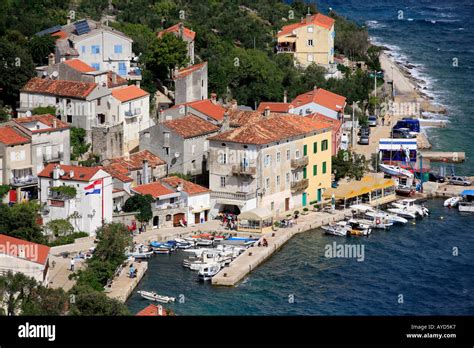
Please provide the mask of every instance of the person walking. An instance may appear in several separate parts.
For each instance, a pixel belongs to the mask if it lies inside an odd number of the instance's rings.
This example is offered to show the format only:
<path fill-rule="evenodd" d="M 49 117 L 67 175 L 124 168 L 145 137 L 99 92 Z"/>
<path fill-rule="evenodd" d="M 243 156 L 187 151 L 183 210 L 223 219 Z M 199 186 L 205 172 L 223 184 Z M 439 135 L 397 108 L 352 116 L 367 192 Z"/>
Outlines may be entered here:
<path fill-rule="evenodd" d="M 71 258 L 70 265 L 70 269 L 73 273 L 74 271 L 75 262 L 74 258 Z"/>

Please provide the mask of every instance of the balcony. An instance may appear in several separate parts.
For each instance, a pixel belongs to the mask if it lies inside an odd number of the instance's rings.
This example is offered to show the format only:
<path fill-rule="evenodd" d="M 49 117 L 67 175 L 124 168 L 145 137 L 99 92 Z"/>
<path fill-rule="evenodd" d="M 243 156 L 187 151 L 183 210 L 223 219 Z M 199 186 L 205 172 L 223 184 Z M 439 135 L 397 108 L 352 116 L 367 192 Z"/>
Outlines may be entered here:
<path fill-rule="evenodd" d="M 52 162 L 58 162 L 62 161 L 64 157 L 64 153 L 62 152 L 55 152 L 57 153 L 49 154 L 43 154 L 43 162 L 47 163 Z"/>
<path fill-rule="evenodd" d="M 304 157 L 296 159 L 292 159 L 291 162 L 291 167 L 292 169 L 296 169 L 303 168 L 307 166 L 309 162 L 309 160 L 307 156 L 304 156 Z"/>
<path fill-rule="evenodd" d="M 211 194 L 211 198 L 216 199 L 225 199 L 242 201 L 246 201 L 252 199 L 256 197 L 256 193 L 255 192 L 249 193 L 238 193 L 228 192 L 212 191 Z"/>
<path fill-rule="evenodd" d="M 35 185 L 38 183 L 38 179 L 36 176 L 30 175 L 25 175 L 27 176 L 16 177 L 12 177 L 10 180 L 10 184 L 13 186 L 18 187 L 22 186 Z"/>
<path fill-rule="evenodd" d="M 125 117 L 134 117 L 140 114 L 141 114 L 141 108 L 134 108 L 136 109 L 129 110 L 124 112 Z"/>
<path fill-rule="evenodd" d="M 232 174 L 235 175 L 250 176 L 255 177 L 256 175 L 257 169 L 255 166 L 233 165 L 232 168 Z"/>
<path fill-rule="evenodd" d="M 283 42 L 276 45 L 276 53 L 295 53 L 296 49 L 296 44 L 292 43 L 287 43 Z"/>
<path fill-rule="evenodd" d="M 292 193 L 300 192 L 308 188 L 309 184 L 309 180 L 307 179 L 300 179 L 302 180 L 295 181 L 291 183 L 291 189 Z"/>

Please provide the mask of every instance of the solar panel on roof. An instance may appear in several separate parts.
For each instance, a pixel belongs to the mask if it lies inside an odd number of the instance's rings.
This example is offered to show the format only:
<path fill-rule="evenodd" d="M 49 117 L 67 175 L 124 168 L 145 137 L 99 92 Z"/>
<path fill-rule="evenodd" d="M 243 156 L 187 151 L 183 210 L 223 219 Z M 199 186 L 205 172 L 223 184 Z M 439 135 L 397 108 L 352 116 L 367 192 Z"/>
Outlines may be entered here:
<path fill-rule="evenodd" d="M 76 29 L 77 35 L 82 35 L 87 33 L 90 32 L 90 28 L 88 23 L 86 20 L 82 20 L 75 23 L 74 25 Z"/>
<path fill-rule="evenodd" d="M 60 31 L 62 27 L 60 25 L 56 25 L 56 26 L 43 30 L 35 34 L 35 35 L 39 36 L 43 36 L 49 34 Z"/>

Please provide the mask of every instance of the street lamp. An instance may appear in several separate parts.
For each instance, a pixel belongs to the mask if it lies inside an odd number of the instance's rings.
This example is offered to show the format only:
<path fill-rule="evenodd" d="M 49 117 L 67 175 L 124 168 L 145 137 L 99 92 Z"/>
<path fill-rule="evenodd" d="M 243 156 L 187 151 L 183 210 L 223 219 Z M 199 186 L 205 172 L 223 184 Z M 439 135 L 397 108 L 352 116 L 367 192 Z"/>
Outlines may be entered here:
<path fill-rule="evenodd" d="M 354 148 L 355 144 L 355 106 L 361 102 L 359 101 L 355 102 L 353 102 L 352 113 L 352 133 L 351 137 L 352 149 Z"/>

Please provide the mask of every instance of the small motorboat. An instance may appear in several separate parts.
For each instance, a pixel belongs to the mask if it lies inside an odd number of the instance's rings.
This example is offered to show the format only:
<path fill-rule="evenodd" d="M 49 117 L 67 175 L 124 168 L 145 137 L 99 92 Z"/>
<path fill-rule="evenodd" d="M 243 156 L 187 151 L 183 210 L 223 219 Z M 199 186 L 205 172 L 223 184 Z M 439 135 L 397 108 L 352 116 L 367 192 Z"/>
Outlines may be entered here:
<path fill-rule="evenodd" d="M 420 216 L 420 217 L 424 217 L 429 215 L 429 211 L 428 208 L 424 207 L 423 205 L 419 205 L 415 203 L 417 199 L 405 199 L 392 203 L 392 206 L 396 208 L 407 208 L 409 211 L 414 212 Z"/>
<path fill-rule="evenodd" d="M 408 186 L 402 185 L 398 185 L 398 186 L 395 191 L 397 195 L 409 197 L 409 196 L 413 196 L 416 192 L 415 188 Z"/>
<path fill-rule="evenodd" d="M 175 250 L 172 246 L 166 243 L 156 242 L 158 241 L 152 241 L 150 244 L 150 246 L 153 252 L 157 254 L 168 254 Z"/>
<path fill-rule="evenodd" d="M 153 254 L 154 252 L 148 247 L 142 244 L 141 244 L 137 246 L 136 246 L 132 252 L 127 252 L 127 257 L 133 257 L 136 259 L 145 259 L 150 258 Z"/>
<path fill-rule="evenodd" d="M 356 217 L 358 218 L 351 219 L 360 224 L 368 226 L 373 229 L 386 229 L 392 226 L 394 224 L 391 222 L 389 222 L 379 217 L 375 217 L 369 220 L 369 219 L 360 218 Z"/>
<path fill-rule="evenodd" d="M 402 176 L 411 178 L 414 177 L 414 174 L 410 172 L 410 171 L 398 166 L 389 165 L 385 164 L 380 164 L 379 166 L 382 171 L 387 174 L 394 176 Z"/>
<path fill-rule="evenodd" d="M 347 236 L 348 234 L 347 229 L 344 227 L 337 224 L 333 224 L 324 226 L 320 227 L 325 231 L 325 233 L 329 235 L 340 236 Z"/>
<path fill-rule="evenodd" d="M 184 239 L 178 238 L 177 238 L 173 241 L 175 241 L 178 249 L 187 249 L 192 247 L 193 245 L 194 247 L 194 240 L 193 243 L 189 242 Z"/>
<path fill-rule="evenodd" d="M 389 208 L 388 211 L 392 213 L 400 216 L 407 219 L 414 219 L 417 217 L 417 213 L 406 208 Z"/>
<path fill-rule="evenodd" d="M 137 291 L 137 292 L 141 297 L 152 301 L 165 303 L 174 302 L 176 298 L 172 297 L 164 296 L 158 294 L 154 292 L 145 291 L 143 290 L 139 290 L 141 291 Z"/>
<path fill-rule="evenodd" d="M 203 239 L 199 238 L 195 240 L 195 245 L 198 246 L 212 246 L 214 244 L 213 240 L 209 239 Z"/>
<path fill-rule="evenodd" d="M 202 268 L 198 273 L 198 280 L 203 281 L 211 280 L 213 276 L 215 276 L 221 269 L 221 265 L 218 263 L 214 263 Z"/>
<path fill-rule="evenodd" d="M 350 219 L 346 221 L 341 221 L 337 223 L 340 226 L 344 227 L 347 231 L 347 235 L 356 236 L 368 236 L 372 232 L 372 228 L 368 225 L 361 223 L 354 219 Z"/>
<path fill-rule="evenodd" d="M 379 218 L 389 222 L 393 224 L 398 223 L 405 224 L 409 221 L 408 220 L 402 217 L 395 214 L 389 214 L 385 212 L 381 211 L 374 211 L 376 212 L 368 211 L 370 212 L 366 212 L 366 215 L 373 218 Z"/>
<path fill-rule="evenodd" d="M 455 196 L 445 200 L 443 205 L 445 206 L 443 207 L 455 207 L 462 201 L 462 197 L 460 196 Z"/>

